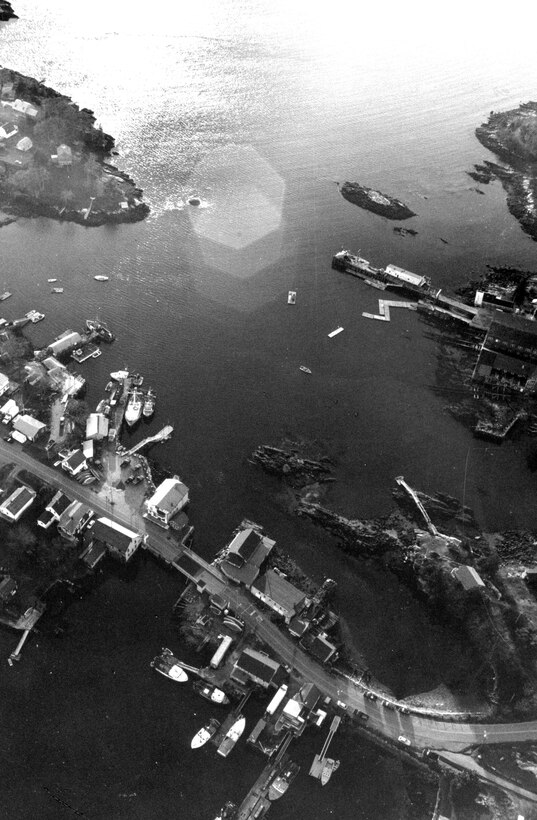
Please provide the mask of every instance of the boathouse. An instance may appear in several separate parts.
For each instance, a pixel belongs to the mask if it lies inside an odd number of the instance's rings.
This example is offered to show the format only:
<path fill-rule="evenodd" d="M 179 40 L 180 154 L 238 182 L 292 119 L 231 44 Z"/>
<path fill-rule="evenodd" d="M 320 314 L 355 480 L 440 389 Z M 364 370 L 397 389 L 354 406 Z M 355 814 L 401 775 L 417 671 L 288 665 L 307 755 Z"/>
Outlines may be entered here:
<path fill-rule="evenodd" d="M 251 594 L 260 600 L 284 618 L 286 624 L 290 623 L 293 617 L 304 609 L 307 601 L 305 594 L 290 583 L 276 570 L 270 569 L 263 575 L 257 578 L 250 588 Z"/>
<path fill-rule="evenodd" d="M 101 517 L 94 521 L 90 528 L 87 529 L 84 538 L 89 547 L 95 544 L 105 545 L 109 552 L 123 562 L 128 562 L 140 545 L 142 541 L 142 534 L 130 530 L 105 517 Z"/>
<path fill-rule="evenodd" d="M 317 705 L 320 698 L 320 690 L 312 683 L 306 683 L 301 688 L 285 705 L 276 725 L 277 730 L 282 728 L 291 730 L 300 735 L 306 724 L 307 720 Z"/>
<path fill-rule="evenodd" d="M 224 555 L 220 563 L 220 569 L 226 577 L 236 583 L 250 587 L 258 576 L 261 566 L 270 553 L 275 544 L 275 542 L 263 535 L 258 529 L 251 526 L 247 526 L 237 532 L 229 545 L 224 551 Z"/>
<path fill-rule="evenodd" d="M 256 684 L 266 689 L 273 682 L 276 675 L 280 669 L 280 664 L 266 655 L 246 647 L 235 662 L 230 677 L 233 680 L 244 685 L 249 682 Z"/>
<path fill-rule="evenodd" d="M 163 527 L 168 529 L 171 518 L 184 507 L 185 507 L 189 500 L 189 491 L 187 486 L 176 476 L 175 477 L 166 479 L 158 486 L 154 494 L 144 502 L 145 510 L 144 516 Z"/>
<path fill-rule="evenodd" d="M 56 356 L 69 350 L 79 347 L 81 342 L 83 341 L 83 337 L 77 332 L 71 330 L 67 330 L 55 339 L 47 348 L 52 356 Z"/>
<path fill-rule="evenodd" d="M 19 520 L 23 514 L 32 504 L 36 496 L 36 492 L 25 485 L 19 487 L 6 499 L 0 505 L 0 515 L 10 522 L 15 522 Z"/>
<path fill-rule="evenodd" d="M 108 437 L 109 422 L 107 417 L 102 413 L 91 413 L 86 422 L 86 440 L 95 440 L 99 441 Z"/>

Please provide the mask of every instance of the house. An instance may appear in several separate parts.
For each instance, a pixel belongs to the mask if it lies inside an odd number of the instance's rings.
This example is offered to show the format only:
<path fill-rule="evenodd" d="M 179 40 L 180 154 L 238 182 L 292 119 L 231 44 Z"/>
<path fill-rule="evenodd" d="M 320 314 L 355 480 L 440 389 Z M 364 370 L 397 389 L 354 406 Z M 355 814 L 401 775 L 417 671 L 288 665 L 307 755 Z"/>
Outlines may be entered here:
<path fill-rule="evenodd" d="M 266 655 L 250 648 L 245 648 L 235 662 L 230 677 L 237 682 L 243 684 L 248 682 L 252 682 L 266 689 L 272 683 L 275 676 L 280 669 L 280 664 Z"/>
<path fill-rule="evenodd" d="M 19 99 L 15 99 L 14 101 L 10 103 L 10 106 L 13 110 L 23 114 L 33 119 L 37 118 L 38 110 L 35 106 L 28 102 Z"/>
<path fill-rule="evenodd" d="M 311 620 L 302 617 L 296 616 L 290 620 L 288 627 L 290 634 L 296 637 L 301 638 L 307 631 L 311 625 Z"/>
<path fill-rule="evenodd" d="M 67 144 L 62 144 L 58 146 L 56 155 L 57 159 L 57 164 L 60 166 L 70 166 L 73 160 L 71 148 Z"/>
<path fill-rule="evenodd" d="M 53 357 L 80 346 L 83 339 L 79 333 L 71 330 L 67 330 L 59 336 L 49 345 L 47 349 Z"/>
<path fill-rule="evenodd" d="M 58 521 L 65 510 L 74 502 L 59 490 L 52 498 L 45 508 L 43 512 L 37 520 L 37 525 L 47 530 L 53 522 Z"/>
<path fill-rule="evenodd" d="M 141 534 L 130 530 L 105 517 L 101 517 L 96 520 L 86 532 L 84 538 L 85 542 L 89 545 L 94 544 L 100 544 L 106 546 L 110 553 L 124 562 L 128 562 L 143 540 Z"/>
<path fill-rule="evenodd" d="M 166 529 L 169 527 L 169 523 L 171 518 L 188 503 L 189 497 L 189 491 L 185 484 L 176 476 L 175 477 L 166 479 L 162 482 L 151 497 L 144 502 L 146 511 L 143 515 Z"/>
<path fill-rule="evenodd" d="M 285 705 L 278 719 L 276 726 L 277 732 L 281 729 L 289 729 L 293 731 L 297 734 L 301 734 L 305 726 L 308 719 L 316 707 L 321 695 L 320 690 L 312 683 L 306 683 L 301 688 Z"/>
<path fill-rule="evenodd" d="M 62 468 L 73 476 L 75 476 L 87 468 L 87 462 L 86 458 L 81 450 L 77 449 L 61 463 Z"/>
<path fill-rule="evenodd" d="M 300 640 L 300 645 L 321 663 L 326 663 L 333 658 L 337 651 L 336 646 L 328 640 L 325 633 L 321 633 L 314 636 L 312 635 L 307 635 Z"/>
<path fill-rule="evenodd" d="M 0 139 L 8 139 L 14 136 L 18 133 L 18 127 L 12 122 L 7 122 L 9 123 L 4 123 L 0 125 Z"/>
<path fill-rule="evenodd" d="M 262 601 L 273 610 L 284 617 L 286 624 L 289 624 L 295 615 L 303 610 L 307 601 L 305 594 L 290 583 L 279 573 L 273 569 L 269 569 L 266 573 L 255 580 L 250 589 L 252 595 Z"/>
<path fill-rule="evenodd" d="M 225 550 L 224 555 L 220 563 L 220 569 L 226 577 L 235 582 L 250 587 L 259 574 L 260 568 L 276 543 L 263 535 L 258 526 L 244 526 L 248 522 L 243 522 L 242 527 L 235 535 L 231 542 Z"/>
<path fill-rule="evenodd" d="M 16 149 L 23 152 L 29 151 L 33 146 L 33 142 L 28 136 L 24 136 L 18 141 L 16 145 Z"/>
<path fill-rule="evenodd" d="M 19 520 L 23 514 L 32 504 L 36 496 L 36 492 L 25 485 L 19 487 L 6 499 L 0 505 L 0 514 L 7 520 L 11 522 L 15 522 Z"/>
<path fill-rule="evenodd" d="M 96 440 L 100 441 L 108 436 L 109 422 L 107 417 L 102 413 L 91 413 L 86 421 L 86 440 Z"/>
<path fill-rule="evenodd" d="M 26 414 L 20 414 L 15 419 L 13 423 L 13 429 L 23 434 L 29 441 L 34 441 L 38 436 L 46 427 L 44 423 L 39 421 L 31 416 Z"/>
<path fill-rule="evenodd" d="M 8 377 L 4 374 L 0 372 L 0 396 L 4 395 L 8 389 L 9 387 L 10 381 Z"/>
<path fill-rule="evenodd" d="M 471 590 L 485 587 L 485 584 L 475 569 L 470 566 L 466 565 L 464 566 L 458 567 L 452 570 L 452 574 L 461 584 L 465 590 Z"/>
<path fill-rule="evenodd" d="M 16 417 L 19 412 L 19 407 L 13 399 L 9 399 L 0 409 L 0 414 L 2 418 L 3 423 L 7 424 Z"/>
<path fill-rule="evenodd" d="M 14 83 L 8 81 L 2 83 L 1 92 L 1 100 L 6 101 L 10 101 L 14 100 L 15 96 L 14 87 Z"/>
<path fill-rule="evenodd" d="M 77 537 L 84 529 L 91 520 L 94 514 L 92 509 L 78 501 L 73 501 L 60 517 L 58 523 L 58 530 L 61 535 L 68 540 L 75 541 Z"/>

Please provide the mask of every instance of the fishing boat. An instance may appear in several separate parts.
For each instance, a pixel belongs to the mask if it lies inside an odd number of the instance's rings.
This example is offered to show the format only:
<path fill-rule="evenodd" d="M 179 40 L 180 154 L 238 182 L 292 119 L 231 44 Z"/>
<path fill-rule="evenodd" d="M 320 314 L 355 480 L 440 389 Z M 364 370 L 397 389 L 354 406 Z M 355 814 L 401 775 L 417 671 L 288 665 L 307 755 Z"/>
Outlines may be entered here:
<path fill-rule="evenodd" d="M 334 772 L 339 768 L 340 761 L 327 758 L 325 760 L 325 764 L 322 771 L 320 779 L 322 786 L 326 785 Z"/>
<path fill-rule="evenodd" d="M 3 301 L 11 297 L 12 293 L 7 291 L 0 295 L 0 301 Z"/>
<path fill-rule="evenodd" d="M 143 416 L 147 418 L 153 415 L 155 408 L 156 394 L 150 387 L 145 396 L 143 404 Z"/>
<path fill-rule="evenodd" d="M 64 288 L 62 287 L 54 287 L 56 288 L 52 288 L 51 291 L 53 293 L 59 294 L 64 292 Z"/>
<path fill-rule="evenodd" d="M 197 681 L 193 683 L 193 688 L 196 693 L 208 700 L 213 704 L 224 705 L 228 705 L 230 701 L 229 697 L 220 689 L 213 685 L 205 683 L 202 681 Z"/>
<path fill-rule="evenodd" d="M 124 370 L 120 370 L 116 371 L 110 373 L 110 376 L 113 380 L 118 381 L 122 381 L 128 377 L 129 375 L 129 371 L 125 369 Z"/>
<path fill-rule="evenodd" d="M 141 417 L 143 404 L 143 393 L 135 388 L 130 394 L 124 416 L 126 423 L 130 426 L 134 425 Z"/>
<path fill-rule="evenodd" d="M 311 369 L 306 366 L 302 365 L 298 368 L 303 372 L 308 374 L 312 374 L 312 373 Z"/>
<path fill-rule="evenodd" d="M 115 340 L 115 336 L 102 321 L 96 320 L 86 319 L 86 326 L 87 330 L 91 332 L 95 332 L 103 341 L 111 343 Z"/>
<path fill-rule="evenodd" d="M 191 740 L 191 749 L 199 748 L 209 741 L 214 735 L 220 726 L 220 722 L 214 718 L 211 718 L 209 722 L 201 729 L 197 733 Z"/>
<path fill-rule="evenodd" d="M 101 282 L 104 282 L 109 280 L 109 277 L 105 275 L 96 275 L 95 274 L 94 279 Z"/>
<path fill-rule="evenodd" d="M 151 667 L 155 668 L 158 672 L 176 682 L 186 682 L 188 679 L 186 672 L 182 669 L 178 662 L 178 660 L 169 649 L 163 647 L 161 654 L 155 657 L 150 663 Z"/>
<path fill-rule="evenodd" d="M 288 304 L 294 305 L 296 302 L 296 292 L 290 290 L 288 293 L 288 301 L 287 299 Z"/>
<path fill-rule="evenodd" d="M 237 809 L 237 805 L 230 801 L 227 801 L 217 814 L 214 820 L 234 820 L 236 816 Z"/>
<path fill-rule="evenodd" d="M 244 717 L 241 714 L 236 721 L 232 725 L 217 749 L 218 754 L 226 758 L 243 733 L 245 728 L 246 722 Z"/>
<path fill-rule="evenodd" d="M 270 801 L 273 801 L 278 799 L 286 792 L 290 785 L 297 775 L 300 769 L 297 763 L 291 762 L 287 768 L 271 782 L 267 796 Z"/>

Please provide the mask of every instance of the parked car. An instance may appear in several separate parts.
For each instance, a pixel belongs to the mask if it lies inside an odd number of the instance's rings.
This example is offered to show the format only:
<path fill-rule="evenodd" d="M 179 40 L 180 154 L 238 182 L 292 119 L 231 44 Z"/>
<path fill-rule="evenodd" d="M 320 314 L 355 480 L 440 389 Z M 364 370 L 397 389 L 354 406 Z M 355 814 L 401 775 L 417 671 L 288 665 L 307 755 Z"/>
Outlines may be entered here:
<path fill-rule="evenodd" d="M 383 706 L 386 708 L 393 710 L 396 708 L 394 703 L 390 701 L 383 700 L 382 702 L 382 706 Z"/>
<path fill-rule="evenodd" d="M 373 701 L 376 701 L 377 699 L 377 695 L 374 693 L 370 691 L 367 691 L 364 693 L 367 698 Z"/>
<path fill-rule="evenodd" d="M 409 739 L 402 735 L 401 734 L 398 738 L 398 741 L 404 744 L 404 745 L 409 746 L 411 745 L 411 741 Z"/>
<path fill-rule="evenodd" d="M 339 700 L 337 700 L 337 706 L 342 709 L 345 710 L 346 710 L 347 707 L 345 703 Z"/>
<path fill-rule="evenodd" d="M 410 714 L 410 709 L 407 707 L 403 705 L 398 705 L 398 709 L 401 713 L 406 715 Z"/>
<path fill-rule="evenodd" d="M 367 722 L 369 719 L 369 715 L 361 711 L 358 711 L 357 714 L 358 718 L 364 722 Z"/>

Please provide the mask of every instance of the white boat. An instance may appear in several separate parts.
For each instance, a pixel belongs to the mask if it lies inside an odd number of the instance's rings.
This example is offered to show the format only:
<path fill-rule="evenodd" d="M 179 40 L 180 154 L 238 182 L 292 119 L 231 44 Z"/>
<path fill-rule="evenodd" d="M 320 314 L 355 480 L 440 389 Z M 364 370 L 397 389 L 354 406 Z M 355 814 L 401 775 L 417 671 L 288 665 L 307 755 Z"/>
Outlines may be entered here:
<path fill-rule="evenodd" d="M 150 665 L 154 668 L 161 674 L 176 682 L 184 682 L 188 681 L 188 676 L 184 670 L 178 664 L 176 659 L 169 649 L 163 649 L 161 654 L 154 658 Z"/>
<path fill-rule="evenodd" d="M 31 323 L 36 323 L 44 319 L 46 315 L 35 310 L 31 310 L 25 314 L 26 318 L 30 319 Z"/>
<path fill-rule="evenodd" d="M 334 772 L 339 768 L 340 761 L 327 758 L 325 760 L 325 764 L 322 771 L 320 779 L 322 786 L 326 785 Z"/>
<path fill-rule="evenodd" d="M 296 291 L 289 291 L 288 294 L 288 304 L 294 305 L 296 302 Z"/>
<path fill-rule="evenodd" d="M 109 279 L 109 277 L 105 275 L 96 275 L 95 274 L 94 279 L 101 282 L 108 281 Z"/>
<path fill-rule="evenodd" d="M 111 378 L 116 381 L 122 381 L 128 377 L 129 375 L 129 371 L 127 370 L 118 370 L 120 371 L 115 371 L 110 373 Z"/>
<path fill-rule="evenodd" d="M 191 741 L 191 749 L 199 748 L 212 738 L 220 726 L 220 722 L 212 717 L 208 724 L 198 731 Z"/>
<path fill-rule="evenodd" d="M 311 374 L 312 373 L 311 369 L 306 366 L 301 365 L 299 368 L 302 372 L 309 374 Z"/>
<path fill-rule="evenodd" d="M 217 751 L 219 755 L 226 757 L 233 748 L 243 733 L 245 728 L 246 722 L 244 716 L 239 716 L 239 718 L 235 721 L 226 734 Z"/>
<path fill-rule="evenodd" d="M 345 329 L 341 326 L 332 331 L 328 334 L 328 337 L 331 338 L 337 335 L 343 331 Z"/>
<path fill-rule="evenodd" d="M 143 406 L 143 394 L 141 391 L 134 389 L 129 397 L 125 413 L 125 420 L 128 425 L 131 426 L 137 422 L 141 417 Z"/>
<path fill-rule="evenodd" d="M 53 283 L 59 280 L 56 278 L 50 278 L 46 280 L 49 283 Z"/>
<path fill-rule="evenodd" d="M 55 287 L 50 291 L 53 293 L 59 294 L 64 292 L 64 288 L 62 287 Z"/>

